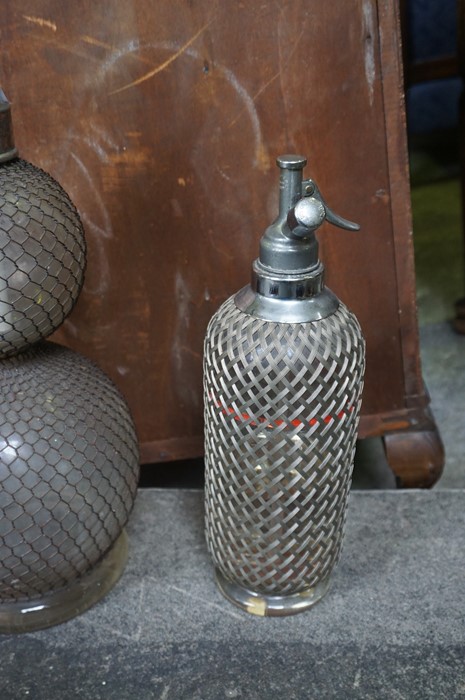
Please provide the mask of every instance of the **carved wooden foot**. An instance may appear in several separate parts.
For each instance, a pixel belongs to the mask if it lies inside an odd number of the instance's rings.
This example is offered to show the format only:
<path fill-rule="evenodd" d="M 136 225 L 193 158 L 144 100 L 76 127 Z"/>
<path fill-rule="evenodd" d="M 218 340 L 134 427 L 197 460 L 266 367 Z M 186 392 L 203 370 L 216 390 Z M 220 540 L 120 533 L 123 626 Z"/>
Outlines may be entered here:
<path fill-rule="evenodd" d="M 409 430 L 405 432 L 386 434 L 383 438 L 387 460 L 396 478 L 397 486 L 401 488 L 429 488 L 433 486 L 441 475 L 444 466 L 445 456 L 443 444 L 437 429 L 433 423 L 428 429 L 416 430 Z"/>

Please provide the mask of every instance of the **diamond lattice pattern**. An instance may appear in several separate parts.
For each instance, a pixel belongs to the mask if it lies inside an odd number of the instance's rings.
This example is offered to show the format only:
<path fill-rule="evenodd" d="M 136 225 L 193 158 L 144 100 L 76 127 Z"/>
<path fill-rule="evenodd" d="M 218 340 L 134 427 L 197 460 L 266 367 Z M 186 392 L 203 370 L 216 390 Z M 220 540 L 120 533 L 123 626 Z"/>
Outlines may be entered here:
<path fill-rule="evenodd" d="M 231 297 L 212 319 L 207 332 L 204 363 L 206 480 L 206 531 L 209 548 L 215 562 L 226 578 L 258 593 L 280 595 L 300 592 L 327 577 L 337 562 L 342 541 L 346 504 L 351 478 L 364 369 L 364 342 L 356 318 L 341 304 L 336 313 L 321 321 L 302 324 L 275 323 L 257 319 L 240 311 Z"/>

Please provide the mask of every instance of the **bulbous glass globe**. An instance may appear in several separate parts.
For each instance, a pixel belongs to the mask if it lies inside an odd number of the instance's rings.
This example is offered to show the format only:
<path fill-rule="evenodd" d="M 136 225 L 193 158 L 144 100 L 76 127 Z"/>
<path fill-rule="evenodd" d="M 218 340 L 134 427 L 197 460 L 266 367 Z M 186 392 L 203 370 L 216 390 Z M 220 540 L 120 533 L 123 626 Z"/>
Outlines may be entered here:
<path fill-rule="evenodd" d="M 134 503 L 139 473 L 137 440 L 132 419 L 124 399 L 106 375 L 90 361 L 71 350 L 50 342 L 42 342 L 19 355 L 5 359 L 0 364 L 0 564 L 0 631 L 15 631 L 46 626 L 70 617 L 86 608 L 108 590 L 122 571 L 124 563 L 113 562 L 113 581 L 107 586 L 108 571 L 104 570 L 91 581 L 90 592 L 85 590 L 94 570 L 108 567 L 108 558 L 120 537 Z M 36 624 L 32 613 L 39 610 Z M 26 619 L 34 623 L 26 627 Z"/>
<path fill-rule="evenodd" d="M 31 344 L 50 335 L 61 324 L 71 311 L 77 299 L 83 283 L 86 251 L 83 229 L 78 213 L 65 191 L 51 176 L 35 166 L 19 158 L 0 164 L 0 359 L 23 350 Z"/>

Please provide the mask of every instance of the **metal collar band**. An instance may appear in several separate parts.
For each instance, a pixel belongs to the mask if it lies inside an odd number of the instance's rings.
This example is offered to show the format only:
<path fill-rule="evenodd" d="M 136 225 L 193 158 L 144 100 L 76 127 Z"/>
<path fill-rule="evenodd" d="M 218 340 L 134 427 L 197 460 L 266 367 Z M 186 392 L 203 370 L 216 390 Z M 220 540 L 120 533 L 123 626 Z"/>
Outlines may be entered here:
<path fill-rule="evenodd" d="M 323 291 L 324 285 L 324 268 L 320 261 L 312 270 L 305 270 L 301 272 L 290 273 L 266 268 L 262 265 L 259 260 L 255 260 L 253 264 L 252 275 L 252 289 L 258 293 L 264 296 L 276 299 L 304 299 L 315 296 Z"/>
<path fill-rule="evenodd" d="M 263 320 L 289 324 L 296 323 L 304 323 L 321 320 L 329 316 L 339 308 L 339 300 L 326 286 L 319 294 L 303 299 L 293 298 L 283 299 L 265 296 L 256 292 L 248 285 L 239 291 L 234 298 L 235 305 L 239 309 L 252 316 Z"/>
<path fill-rule="evenodd" d="M 235 298 L 235 304 L 241 310 L 257 318 L 265 320 L 286 323 L 304 323 L 323 319 L 336 311 L 339 305 L 337 297 L 324 286 L 324 268 L 320 261 L 313 270 L 294 274 L 268 270 L 257 260 L 253 262 L 252 284 L 239 291 Z"/>

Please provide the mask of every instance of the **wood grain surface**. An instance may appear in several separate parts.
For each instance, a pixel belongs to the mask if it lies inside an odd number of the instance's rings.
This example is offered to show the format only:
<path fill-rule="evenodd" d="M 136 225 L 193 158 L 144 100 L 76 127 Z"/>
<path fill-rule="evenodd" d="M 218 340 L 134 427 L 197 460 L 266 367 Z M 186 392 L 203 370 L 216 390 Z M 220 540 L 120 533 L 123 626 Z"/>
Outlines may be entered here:
<path fill-rule="evenodd" d="M 135 416 L 144 462 L 198 455 L 202 450 L 202 343 L 207 322 L 221 302 L 248 282 L 252 260 L 257 256 L 259 237 L 277 213 L 278 179 L 275 156 L 297 151 L 309 157 L 306 175 L 315 178 L 332 209 L 362 225 L 358 234 L 323 226 L 319 237 L 329 285 L 358 316 L 367 340 L 368 358 L 361 435 L 384 431 L 377 416 L 393 416 L 424 396 L 419 363 L 414 294 L 410 211 L 397 24 L 394 3 L 388 0 L 347 0 L 342 3 L 311 0 L 248 2 L 121 0 L 64 2 L 60 0 L 4 0 L 0 12 L 2 27 L 1 75 L 4 89 L 12 103 L 16 140 L 21 156 L 50 172 L 70 194 L 85 224 L 89 255 L 85 287 L 74 311 L 55 338 L 97 361 L 123 391 Z"/>

